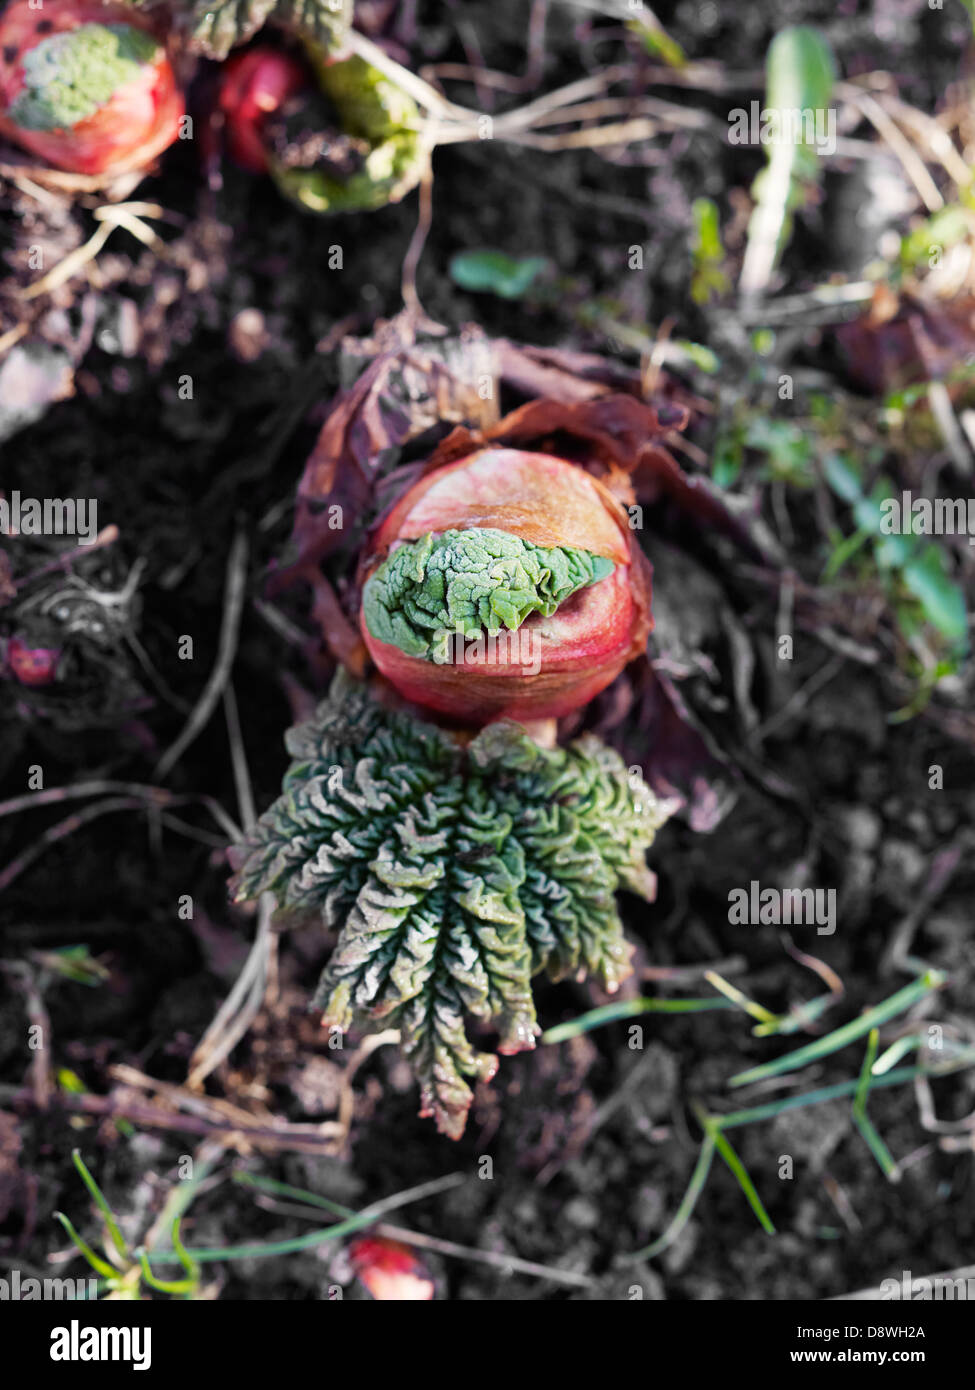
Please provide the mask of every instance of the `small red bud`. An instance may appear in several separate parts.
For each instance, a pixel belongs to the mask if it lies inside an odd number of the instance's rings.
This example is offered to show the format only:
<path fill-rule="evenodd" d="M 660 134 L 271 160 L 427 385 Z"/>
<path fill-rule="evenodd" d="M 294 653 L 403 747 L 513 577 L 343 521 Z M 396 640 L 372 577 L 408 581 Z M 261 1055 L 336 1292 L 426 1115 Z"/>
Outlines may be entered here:
<path fill-rule="evenodd" d="M 430 1301 L 434 1298 L 435 1285 L 432 1277 L 408 1246 L 390 1239 L 374 1236 L 357 1239 L 350 1247 L 350 1258 L 358 1278 L 376 1301 Z"/>
<path fill-rule="evenodd" d="M 227 147 L 233 159 L 243 168 L 254 173 L 267 172 L 268 162 L 263 136 L 263 129 L 269 115 L 280 108 L 288 99 L 309 85 L 309 74 L 299 61 L 275 49 L 257 46 L 231 59 L 224 66 L 221 77 L 219 106 L 225 118 Z"/>
<path fill-rule="evenodd" d="M 54 682 L 61 653 L 59 649 L 29 646 L 22 638 L 15 636 L 9 640 L 7 651 L 7 660 L 10 671 L 19 683 L 26 686 L 37 687 L 48 685 Z"/>

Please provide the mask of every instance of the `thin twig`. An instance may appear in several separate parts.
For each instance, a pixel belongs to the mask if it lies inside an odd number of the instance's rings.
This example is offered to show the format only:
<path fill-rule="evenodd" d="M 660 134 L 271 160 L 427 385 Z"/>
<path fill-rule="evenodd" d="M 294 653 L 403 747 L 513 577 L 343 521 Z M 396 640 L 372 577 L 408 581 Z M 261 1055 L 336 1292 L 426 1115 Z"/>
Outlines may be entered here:
<path fill-rule="evenodd" d="M 501 1252 L 487 1251 L 467 1246 L 386 1223 L 381 1223 L 376 1229 L 378 1234 L 423 1249 L 430 1250 L 440 1255 L 488 1265 L 508 1273 L 518 1273 L 547 1280 L 559 1284 L 578 1287 L 593 1287 L 596 1281 L 589 1276 L 540 1264 Z"/>
<path fill-rule="evenodd" d="M 129 1122 L 143 1128 L 193 1134 L 222 1141 L 226 1146 L 244 1154 L 256 1151 L 276 1153 L 289 1151 L 314 1154 L 335 1153 L 336 1141 L 332 1124 L 308 1125 L 294 1124 L 248 1125 L 208 1120 L 198 1116 L 168 1111 L 161 1107 L 132 1102 L 114 1093 L 107 1095 L 55 1093 L 45 1110 L 40 1113 L 31 1090 L 0 1083 L 0 1097 L 15 1113 L 76 1114 Z"/>
<path fill-rule="evenodd" d="M 272 926 L 274 903 L 272 895 L 263 893 L 259 902 L 257 933 L 241 973 L 193 1053 L 186 1085 L 193 1089 L 199 1089 L 205 1079 L 229 1054 L 245 1034 L 259 1011 L 265 994 L 273 939 Z"/>
<path fill-rule="evenodd" d="M 73 193 L 103 193 L 106 198 L 115 199 L 124 198 L 145 178 L 145 171 L 115 176 L 106 179 L 106 175 L 83 175 L 53 169 L 47 166 L 20 165 L 3 162 L 0 166 L 0 174 L 15 182 L 26 178 L 38 184 Z"/>
<path fill-rule="evenodd" d="M 458 118 L 465 120 L 474 114 L 448 100 L 431 85 L 392 58 L 381 48 L 359 31 L 350 30 L 346 45 L 351 51 L 382 72 L 394 83 L 409 94 L 424 109 L 435 113 L 442 118 Z"/>
<path fill-rule="evenodd" d="M 4 891 L 51 846 L 71 835 L 88 823 L 105 814 L 122 810 L 142 809 L 144 803 L 138 799 L 130 797 L 111 797 L 83 808 L 50 827 L 30 846 L 8 864 L 0 874 L 0 894 Z"/>
<path fill-rule="evenodd" d="M 216 663 L 191 715 L 177 739 L 161 757 L 153 773 L 160 778 L 165 777 L 186 750 L 200 734 L 208 722 L 230 675 L 237 648 L 246 587 L 248 548 L 247 538 L 242 530 L 238 530 L 229 554 L 227 565 L 223 615 Z"/>
<path fill-rule="evenodd" d="M 108 779 L 97 779 L 71 785 L 25 793 L 0 803 L 0 817 L 44 805 L 55 804 L 84 797 L 118 793 L 140 798 L 157 808 L 166 808 L 198 802 L 208 809 L 231 841 L 236 842 L 243 838 L 242 832 L 219 803 L 209 796 L 202 794 L 175 794 L 166 789 L 155 786 Z"/>
<path fill-rule="evenodd" d="M 433 208 L 433 177 L 431 167 L 428 163 L 419 184 L 419 207 L 417 224 L 403 260 L 401 275 L 401 292 L 404 304 L 408 313 L 419 327 L 438 333 L 447 331 L 441 325 L 428 318 L 421 304 L 416 287 L 416 273 L 432 222 Z"/>
<path fill-rule="evenodd" d="M 936 118 L 914 107 L 892 94 L 878 94 L 877 101 L 891 116 L 912 129 L 919 138 L 925 140 L 932 156 L 939 162 L 955 183 L 960 192 L 966 192 L 972 181 L 972 170 L 953 142 L 950 136 Z"/>
<path fill-rule="evenodd" d="M 96 258 L 113 231 L 121 227 L 158 253 L 165 250 L 165 243 L 141 220 L 141 216 L 165 217 L 165 210 L 157 205 L 137 202 L 128 204 L 107 204 L 95 209 L 93 216 L 100 224 L 90 239 L 67 255 L 47 273 L 20 293 L 21 300 L 29 300 L 54 290 L 78 274 Z"/>
<path fill-rule="evenodd" d="M 836 93 L 851 102 L 877 130 L 890 147 L 899 160 L 929 212 L 936 212 L 944 206 L 944 200 L 925 164 L 912 145 L 877 100 L 854 84 L 837 84 Z"/>
<path fill-rule="evenodd" d="M 237 702 L 232 682 L 228 681 L 223 693 L 223 699 L 240 820 L 246 832 L 251 832 L 256 822 L 256 810 L 243 742 Z"/>
<path fill-rule="evenodd" d="M 25 323 L 21 323 L 0 336 L 0 357 L 14 346 L 28 332 L 28 325 Z"/>

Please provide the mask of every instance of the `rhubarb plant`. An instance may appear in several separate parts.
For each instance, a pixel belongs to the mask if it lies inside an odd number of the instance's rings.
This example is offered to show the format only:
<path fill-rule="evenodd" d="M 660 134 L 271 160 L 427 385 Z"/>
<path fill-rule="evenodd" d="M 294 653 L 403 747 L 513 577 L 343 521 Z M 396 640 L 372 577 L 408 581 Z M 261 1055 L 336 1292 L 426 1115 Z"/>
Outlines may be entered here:
<path fill-rule="evenodd" d="M 593 978 L 610 993 L 630 974 L 630 957 L 616 896 L 622 888 L 651 902 L 656 884 L 645 858 L 658 828 L 679 804 L 673 779 L 658 773 L 658 794 L 630 758 L 597 738 L 592 725 L 609 730 L 647 678 L 652 575 L 640 543 L 634 477 L 654 497 L 662 486 L 694 515 L 725 520 L 657 442 L 666 428 L 654 408 L 618 394 L 572 406 L 538 398 L 482 431 L 456 426 L 425 460 L 403 462 L 376 486 L 383 443 L 408 420 L 399 401 L 386 413 L 372 394 L 388 392 L 397 352 L 381 357 L 336 401 L 301 480 L 293 577 L 312 584 L 325 639 L 340 671 L 316 716 L 286 736 L 292 759 L 280 796 L 232 855 L 236 901 L 272 894 L 282 923 L 320 920 L 336 937 L 313 1005 L 338 1032 L 395 1029 L 420 1085 L 421 1109 L 451 1138 L 463 1133 L 476 1082 L 494 1076 L 500 1055 L 531 1049 L 538 1032 L 532 978 Z M 321 527 L 322 503 L 356 512 L 362 524 L 337 536 Z M 434 363 L 413 385 L 446 411 L 450 401 Z M 632 664 L 615 697 L 586 708 Z M 318 567 L 325 556 L 341 597 Z M 425 406 L 414 433 L 430 428 Z M 493 1052 L 480 1039 L 497 1034 Z"/>
<path fill-rule="evenodd" d="M 123 4 L 103 4 L 98 0 L 49 0 L 41 7 L 28 0 L 15 0 L 0 15 L 0 133 L 54 167 L 85 175 L 109 175 L 144 168 L 176 139 L 184 107 L 164 42 L 153 32 L 147 19 Z"/>
<path fill-rule="evenodd" d="M 664 816 L 643 779 L 628 772 L 619 756 L 592 735 L 556 750 L 538 746 L 523 726 L 510 721 L 491 722 L 470 741 L 377 701 L 363 684 L 341 674 L 313 718 L 286 735 L 292 760 L 280 795 L 235 857 L 234 895 L 239 902 L 271 891 L 285 919 L 319 918 L 339 934 L 315 999 L 326 1026 L 341 1030 L 396 1027 L 420 1085 L 422 1109 L 451 1138 L 461 1136 L 473 1095 L 469 1082 L 494 1076 L 499 1059 L 471 1043 L 464 1023 L 470 1017 L 497 1029 L 501 1055 L 532 1048 L 537 1029 L 530 979 L 543 970 L 553 979 L 592 974 L 611 992 L 629 973 L 629 954 L 614 896 L 620 886 L 651 898 L 654 881 L 643 856 Z"/>

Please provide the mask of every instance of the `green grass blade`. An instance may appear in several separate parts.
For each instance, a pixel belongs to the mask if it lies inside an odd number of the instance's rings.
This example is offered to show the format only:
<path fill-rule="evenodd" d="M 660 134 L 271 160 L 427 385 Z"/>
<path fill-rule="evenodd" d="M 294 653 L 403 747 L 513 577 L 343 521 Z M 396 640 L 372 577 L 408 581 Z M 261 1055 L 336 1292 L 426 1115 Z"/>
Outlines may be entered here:
<path fill-rule="evenodd" d="M 734 1005 L 764 1025 L 774 1024 L 778 1021 L 776 1016 L 769 1010 L 751 999 L 716 972 L 710 970 L 705 972 L 704 978 Z"/>
<path fill-rule="evenodd" d="M 798 1095 L 787 1096 L 778 1100 L 712 1117 L 722 1130 L 774 1118 L 786 1111 L 855 1095 L 859 1084 L 859 1078 L 837 1083 Z M 968 1049 L 964 1055 L 959 1054 L 951 1063 L 936 1069 L 916 1067 L 901 1068 L 873 1078 L 871 1090 L 908 1083 L 920 1076 L 943 1076 L 975 1065 L 975 1049 Z"/>
<path fill-rule="evenodd" d="M 174 1252 L 179 1258 L 187 1274 L 189 1280 L 193 1281 L 194 1286 L 198 1286 L 200 1277 L 200 1269 L 198 1264 L 192 1259 L 182 1242 L 180 1232 L 181 1217 L 177 1217 L 173 1222 L 171 1233 L 171 1241 Z"/>
<path fill-rule="evenodd" d="M 911 1007 L 930 992 L 943 986 L 947 977 L 939 971 L 929 970 L 880 1004 L 866 1011 L 856 1019 L 827 1035 L 775 1060 L 737 1074 L 730 1079 L 729 1086 L 737 1087 L 792 1071 L 839 1050 Z"/>
<path fill-rule="evenodd" d="M 796 1007 L 787 1014 L 775 1018 L 767 1023 L 758 1025 L 752 1030 L 753 1036 L 760 1037 L 791 1034 L 799 1031 L 820 1018 L 826 1011 L 837 1003 L 839 996 L 835 994 L 820 995 Z"/>
<path fill-rule="evenodd" d="M 866 1107 L 873 1078 L 872 1072 L 879 1044 L 879 1030 L 873 1027 L 869 1035 L 867 1048 L 853 1101 L 853 1118 L 871 1152 L 890 1182 L 900 1181 L 900 1170 L 866 1112 Z"/>
<path fill-rule="evenodd" d="M 871 1069 L 873 1077 L 881 1076 L 888 1071 L 905 1056 L 924 1047 L 924 1040 L 919 1034 L 907 1034 L 897 1039 L 876 1059 Z"/>
<path fill-rule="evenodd" d="M 690 1218 L 707 1180 L 715 1150 L 715 1140 L 711 1134 L 706 1134 L 689 1185 L 671 1222 L 658 1239 L 640 1250 L 620 1257 L 618 1261 L 619 1265 L 626 1265 L 653 1258 L 668 1248 L 678 1237 Z"/>
<path fill-rule="evenodd" d="M 128 1246 L 119 1227 L 115 1216 L 104 1195 L 81 1157 L 80 1150 L 76 1149 L 72 1151 L 72 1159 L 90 1194 L 104 1216 L 106 1228 L 116 1250 L 122 1259 L 128 1261 L 131 1257 Z"/>
<path fill-rule="evenodd" d="M 746 297 L 764 293 L 782 252 L 791 237 L 794 207 L 804 201 L 805 188 L 820 178 L 817 144 L 807 141 L 805 128 L 792 130 L 779 129 L 777 137 L 766 146 L 767 166 L 753 184 L 754 210 L 748 224 L 745 255 L 740 278 L 740 290 Z M 784 111 L 828 113 L 836 70 L 830 46 L 818 32 L 806 26 L 790 26 L 777 33 L 769 47 L 766 60 L 766 90 L 765 109 L 782 124 Z"/>
<path fill-rule="evenodd" d="M 240 1172 L 233 1175 L 233 1180 L 243 1186 L 250 1187 L 267 1194 L 291 1199 L 319 1209 L 325 1210 L 340 1218 L 349 1218 L 356 1215 L 354 1209 L 335 1202 L 311 1191 L 299 1188 L 271 1179 L 245 1172 Z"/>
<path fill-rule="evenodd" d="M 60 1222 L 75 1245 L 94 1271 L 105 1278 L 113 1280 L 118 1277 L 118 1271 L 92 1249 L 81 1237 L 67 1216 L 56 1210 L 53 1217 Z"/>
<path fill-rule="evenodd" d="M 141 1248 L 135 1252 L 141 1267 L 144 1281 L 153 1289 L 160 1292 L 176 1295 L 186 1294 L 195 1292 L 198 1286 L 198 1279 L 188 1279 L 176 1281 L 166 1281 L 158 1279 L 152 1272 L 145 1250 Z"/>
<path fill-rule="evenodd" d="M 775 1228 L 742 1161 L 725 1136 L 721 1133 L 720 1126 L 713 1123 L 712 1118 L 701 1111 L 699 1115 L 708 1135 L 713 1139 L 716 1149 L 740 1185 L 758 1220 L 767 1234 L 775 1235 Z"/>
<path fill-rule="evenodd" d="M 552 1027 L 541 1034 L 540 1043 L 548 1045 L 562 1042 L 608 1023 L 646 1013 L 681 1014 L 734 1008 L 733 1004 L 725 999 L 704 999 L 700 998 L 684 999 L 641 998 L 601 1006 L 586 1013 L 577 1018 Z"/>
<path fill-rule="evenodd" d="M 217 1261 L 256 1258 L 293 1253 L 348 1235 L 376 1223 L 388 1212 L 467 1181 L 470 1176 L 465 1173 L 454 1173 L 425 1183 L 378 1202 L 349 1218 L 327 1228 L 317 1229 L 304 1235 L 280 1241 L 228 1247 L 183 1250 L 186 1256 L 202 1264 Z M 175 1252 L 158 1252 L 152 1257 L 155 1262 L 171 1262 L 179 1258 Z"/>

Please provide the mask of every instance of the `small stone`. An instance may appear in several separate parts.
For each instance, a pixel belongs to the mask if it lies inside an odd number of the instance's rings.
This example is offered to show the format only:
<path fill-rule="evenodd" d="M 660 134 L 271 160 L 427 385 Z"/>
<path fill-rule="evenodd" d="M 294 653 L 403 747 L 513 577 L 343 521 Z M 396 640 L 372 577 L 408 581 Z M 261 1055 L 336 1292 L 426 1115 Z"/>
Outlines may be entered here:
<path fill-rule="evenodd" d="M 228 340 L 231 350 L 241 362 L 250 363 L 257 361 L 268 346 L 269 337 L 264 316 L 261 311 L 255 308 L 247 308 L 238 312 L 231 321 L 228 331 Z"/>

